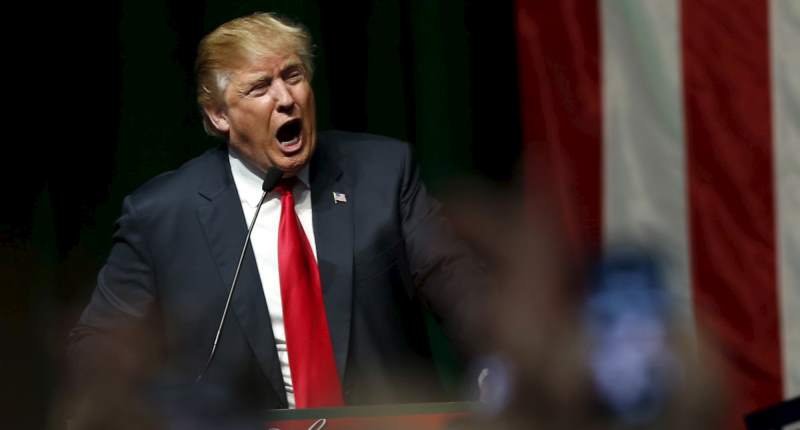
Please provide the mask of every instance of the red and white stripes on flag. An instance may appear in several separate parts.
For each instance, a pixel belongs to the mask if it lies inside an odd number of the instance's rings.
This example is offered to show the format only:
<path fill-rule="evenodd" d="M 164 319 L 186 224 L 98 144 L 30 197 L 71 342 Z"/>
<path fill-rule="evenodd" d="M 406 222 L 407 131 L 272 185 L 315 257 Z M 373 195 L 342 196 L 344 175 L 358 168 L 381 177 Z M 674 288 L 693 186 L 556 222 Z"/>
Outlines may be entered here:
<path fill-rule="evenodd" d="M 800 394 L 800 0 L 516 0 L 523 134 L 530 186 L 540 190 L 543 178 L 550 179 L 571 241 L 592 247 L 624 240 L 643 240 L 663 247 L 672 259 L 669 281 L 685 305 L 685 315 L 716 338 L 721 350 L 736 423 L 744 413 Z"/>

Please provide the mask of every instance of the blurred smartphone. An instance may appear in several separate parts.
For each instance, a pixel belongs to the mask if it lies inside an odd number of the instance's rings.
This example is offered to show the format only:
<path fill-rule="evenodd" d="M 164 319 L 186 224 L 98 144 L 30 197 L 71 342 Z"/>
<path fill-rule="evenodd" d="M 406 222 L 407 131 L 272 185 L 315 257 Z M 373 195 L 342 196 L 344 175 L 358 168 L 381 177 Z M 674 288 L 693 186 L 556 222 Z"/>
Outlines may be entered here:
<path fill-rule="evenodd" d="M 657 258 L 643 250 L 610 251 L 600 259 L 589 273 L 587 298 L 583 309 L 585 329 L 588 336 L 590 373 L 600 406 L 615 418 L 629 424 L 642 424 L 655 420 L 662 410 L 671 387 L 670 383 L 676 363 L 668 341 L 670 322 L 670 304 Z"/>

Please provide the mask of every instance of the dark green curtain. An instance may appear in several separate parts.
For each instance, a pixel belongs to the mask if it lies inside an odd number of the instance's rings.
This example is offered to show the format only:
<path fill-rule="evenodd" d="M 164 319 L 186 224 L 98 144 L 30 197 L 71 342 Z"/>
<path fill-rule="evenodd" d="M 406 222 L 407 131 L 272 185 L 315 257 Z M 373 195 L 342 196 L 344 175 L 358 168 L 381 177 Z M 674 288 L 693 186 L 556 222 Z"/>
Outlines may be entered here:
<path fill-rule="evenodd" d="M 14 187 L 11 206 L 4 211 L 1 229 L 3 284 L 13 286 L 10 298 L 1 301 L 18 347 L 5 355 L 26 371 L 15 373 L 9 384 L 22 386 L 34 428 L 45 422 L 50 401 L 59 391 L 64 337 L 88 299 L 97 271 L 107 254 L 114 221 L 123 197 L 152 176 L 175 168 L 218 142 L 204 135 L 194 97 L 193 59 L 199 38 L 226 20 L 255 11 L 274 11 L 307 25 L 315 40 L 315 88 L 319 127 L 369 132 L 403 139 L 414 146 L 425 180 L 434 193 L 452 179 L 473 175 L 504 184 L 513 179 L 520 148 L 513 0 L 482 2 L 373 0 L 337 1 L 311 0 L 275 1 L 184 1 L 126 0 L 97 6 L 71 4 L 51 7 L 43 24 L 54 33 L 32 56 L 35 97 L 45 97 L 46 104 L 32 100 L 29 108 L 42 116 L 28 127 L 27 157 L 5 159 L 5 168 L 22 178 Z M 445 380 L 452 380 L 452 358 L 434 329 L 434 346 L 443 366 Z"/>

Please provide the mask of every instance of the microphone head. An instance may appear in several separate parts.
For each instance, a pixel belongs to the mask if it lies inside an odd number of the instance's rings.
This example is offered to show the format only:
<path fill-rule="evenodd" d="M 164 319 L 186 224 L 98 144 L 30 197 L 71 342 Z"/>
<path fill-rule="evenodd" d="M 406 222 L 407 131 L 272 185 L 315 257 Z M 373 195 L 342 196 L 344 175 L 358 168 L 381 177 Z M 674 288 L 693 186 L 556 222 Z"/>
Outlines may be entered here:
<path fill-rule="evenodd" d="M 262 190 L 267 193 L 273 190 L 283 176 L 283 171 L 276 167 L 271 167 L 267 169 L 262 187 Z"/>

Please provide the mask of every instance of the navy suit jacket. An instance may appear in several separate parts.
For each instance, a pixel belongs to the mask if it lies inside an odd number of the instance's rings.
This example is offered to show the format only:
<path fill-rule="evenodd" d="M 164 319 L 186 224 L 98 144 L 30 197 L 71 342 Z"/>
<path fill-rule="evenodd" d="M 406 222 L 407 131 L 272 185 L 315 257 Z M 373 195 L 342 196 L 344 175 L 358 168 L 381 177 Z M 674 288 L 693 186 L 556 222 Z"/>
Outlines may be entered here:
<path fill-rule="evenodd" d="M 345 399 L 350 404 L 432 401 L 444 398 L 431 358 L 422 309 L 426 307 L 442 320 L 448 333 L 466 337 L 463 322 L 468 300 L 480 289 L 482 275 L 466 250 L 456 242 L 437 205 L 421 182 L 408 145 L 384 137 L 340 132 L 321 133 L 310 166 L 313 224 L 324 299 L 337 368 L 342 379 Z M 158 176 L 124 199 L 109 258 L 100 272 L 92 298 L 70 337 L 71 356 L 79 361 L 106 348 L 105 344 L 140 326 L 151 330 L 144 339 L 153 344 L 159 361 L 158 384 L 189 385 L 203 367 L 212 344 L 247 228 L 225 148 L 212 149 L 175 170 Z M 268 311 L 252 249 L 248 249 L 215 358 L 205 380 L 226 388 L 232 401 L 258 408 L 282 408 L 287 404 Z M 333 192 L 345 194 L 347 203 L 335 203 Z"/>

